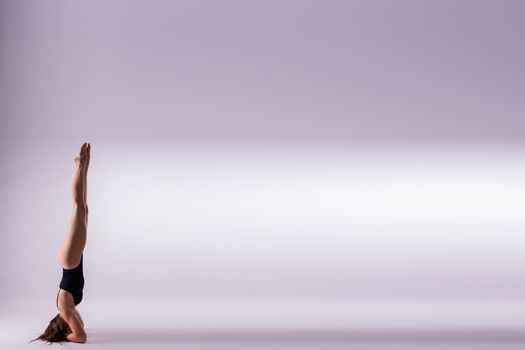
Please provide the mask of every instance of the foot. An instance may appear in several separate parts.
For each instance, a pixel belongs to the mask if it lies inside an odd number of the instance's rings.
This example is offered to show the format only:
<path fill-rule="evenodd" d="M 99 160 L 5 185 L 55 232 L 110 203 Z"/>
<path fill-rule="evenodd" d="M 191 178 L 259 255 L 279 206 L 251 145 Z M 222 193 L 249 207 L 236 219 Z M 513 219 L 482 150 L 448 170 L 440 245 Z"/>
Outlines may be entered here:
<path fill-rule="evenodd" d="M 84 168 L 86 164 L 88 156 L 87 155 L 87 150 L 88 144 L 86 143 L 84 143 L 81 147 L 79 154 L 74 158 L 74 162 L 77 167 L 80 168 Z"/>
<path fill-rule="evenodd" d="M 90 143 L 87 143 L 85 151 L 85 157 L 86 155 L 85 162 L 85 170 L 87 173 L 88 167 L 89 169 L 90 157 L 90 152 L 91 148 Z"/>

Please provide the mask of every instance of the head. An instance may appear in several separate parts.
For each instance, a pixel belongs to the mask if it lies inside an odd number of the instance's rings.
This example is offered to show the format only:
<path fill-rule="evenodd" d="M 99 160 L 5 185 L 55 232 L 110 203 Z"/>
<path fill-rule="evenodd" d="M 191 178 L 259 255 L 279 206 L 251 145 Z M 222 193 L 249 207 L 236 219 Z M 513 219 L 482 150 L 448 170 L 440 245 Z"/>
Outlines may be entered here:
<path fill-rule="evenodd" d="M 31 341 L 39 340 L 46 341 L 50 343 L 54 342 L 58 342 L 67 341 L 67 335 L 72 332 L 69 326 L 65 320 L 58 313 L 49 323 L 43 334 L 36 338 Z"/>

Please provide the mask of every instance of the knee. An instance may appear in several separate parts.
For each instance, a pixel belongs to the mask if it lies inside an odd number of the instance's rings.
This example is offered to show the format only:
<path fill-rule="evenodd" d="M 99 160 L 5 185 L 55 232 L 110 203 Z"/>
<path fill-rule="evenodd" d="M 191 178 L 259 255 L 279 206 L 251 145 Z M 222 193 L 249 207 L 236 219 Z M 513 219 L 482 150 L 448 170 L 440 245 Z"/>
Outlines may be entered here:
<path fill-rule="evenodd" d="M 88 210 L 87 205 L 81 202 L 76 202 L 73 204 L 73 208 L 77 215 L 84 216 L 86 216 L 88 212 Z"/>

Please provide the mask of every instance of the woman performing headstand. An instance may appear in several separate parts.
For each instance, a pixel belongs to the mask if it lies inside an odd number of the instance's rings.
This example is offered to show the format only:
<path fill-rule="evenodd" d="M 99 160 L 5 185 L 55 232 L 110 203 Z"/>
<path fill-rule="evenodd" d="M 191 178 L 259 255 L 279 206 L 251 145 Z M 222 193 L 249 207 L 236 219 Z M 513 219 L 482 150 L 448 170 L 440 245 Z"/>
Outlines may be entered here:
<path fill-rule="evenodd" d="M 86 242 L 88 215 L 88 208 L 86 196 L 87 190 L 87 173 L 89 165 L 91 147 L 89 143 L 84 143 L 81 148 L 80 153 L 74 160 L 76 168 L 72 188 L 73 210 L 68 232 L 59 250 L 59 261 L 62 267 L 63 273 L 56 299 L 56 305 L 59 312 L 50 322 L 43 334 L 35 339 L 51 342 L 57 342 L 68 341 L 82 343 L 86 342 L 87 337 L 84 328 L 84 324 L 80 314 L 76 307 L 82 300 L 84 283 L 83 268 L 83 252 Z"/>

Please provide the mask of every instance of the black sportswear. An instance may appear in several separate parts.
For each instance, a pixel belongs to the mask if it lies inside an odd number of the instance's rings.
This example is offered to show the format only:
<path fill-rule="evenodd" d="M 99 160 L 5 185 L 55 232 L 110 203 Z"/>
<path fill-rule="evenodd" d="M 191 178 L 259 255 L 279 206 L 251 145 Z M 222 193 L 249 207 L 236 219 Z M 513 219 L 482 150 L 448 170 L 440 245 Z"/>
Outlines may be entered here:
<path fill-rule="evenodd" d="M 63 269 L 62 279 L 60 283 L 59 287 L 69 292 L 73 295 L 75 306 L 81 302 L 83 295 L 84 280 L 83 271 L 83 254 L 81 254 L 81 259 L 79 264 L 75 268 L 69 269 Z"/>

